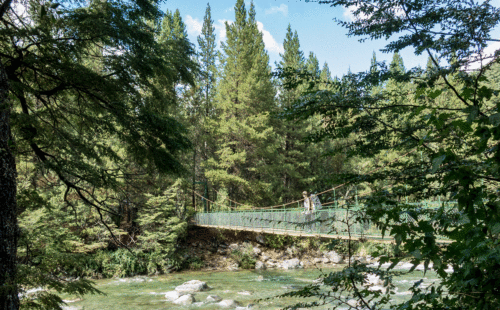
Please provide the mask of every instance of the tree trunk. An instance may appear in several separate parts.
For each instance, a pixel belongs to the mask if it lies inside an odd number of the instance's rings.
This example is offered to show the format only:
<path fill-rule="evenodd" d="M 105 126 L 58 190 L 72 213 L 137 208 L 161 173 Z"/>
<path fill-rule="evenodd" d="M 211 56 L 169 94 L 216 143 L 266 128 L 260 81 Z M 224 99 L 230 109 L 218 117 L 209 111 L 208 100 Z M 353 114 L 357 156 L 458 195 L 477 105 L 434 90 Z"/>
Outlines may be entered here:
<path fill-rule="evenodd" d="M 11 108 L 8 98 L 9 87 L 8 80 L 4 67 L 0 60 L 0 309 L 19 309 L 19 301 L 16 280 L 16 260 L 17 244 L 19 231 L 17 221 L 16 182 L 16 169 L 15 160 L 9 145 L 11 143 L 10 120 L 10 114 Z"/>

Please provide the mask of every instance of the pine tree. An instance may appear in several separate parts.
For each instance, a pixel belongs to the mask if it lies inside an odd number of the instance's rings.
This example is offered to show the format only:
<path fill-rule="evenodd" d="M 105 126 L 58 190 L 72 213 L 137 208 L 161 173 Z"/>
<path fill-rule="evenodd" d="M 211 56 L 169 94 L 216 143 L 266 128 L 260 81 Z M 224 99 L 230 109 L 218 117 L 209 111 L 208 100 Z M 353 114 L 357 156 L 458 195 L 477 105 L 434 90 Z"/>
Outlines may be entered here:
<path fill-rule="evenodd" d="M 306 62 L 306 68 L 307 72 L 309 72 L 314 79 L 318 79 L 320 76 L 319 62 L 316 56 L 313 52 L 310 52 L 308 58 Z"/>
<path fill-rule="evenodd" d="M 325 62 L 320 72 L 320 87 L 318 88 L 325 90 L 332 90 L 334 89 L 332 76 L 328 65 L 327 62 Z"/>
<path fill-rule="evenodd" d="M 200 91 L 203 93 L 205 110 L 204 112 L 207 117 L 212 113 L 212 102 L 215 95 L 216 69 L 216 60 L 217 56 L 216 43 L 215 28 L 213 24 L 213 20 L 211 18 L 211 9 L 208 2 L 206 10 L 201 34 L 197 39 L 200 50 L 199 56 L 200 64 L 201 76 L 199 80 Z"/>
<path fill-rule="evenodd" d="M 406 72 L 404 65 L 403 60 L 399 53 L 397 52 L 395 52 L 392 60 L 389 67 L 391 73 L 397 73 L 402 74 Z"/>
<path fill-rule="evenodd" d="M 216 105 L 219 114 L 213 125 L 216 131 L 218 148 L 217 157 L 211 160 L 211 168 L 206 173 L 211 182 L 227 188 L 230 195 L 241 200 L 251 199 L 255 202 L 266 201 L 271 195 L 269 185 L 264 176 L 269 174 L 264 170 L 277 150 L 271 146 L 275 140 L 273 128 L 269 126 L 269 112 L 273 110 L 275 91 L 271 82 L 269 58 L 265 50 L 262 35 L 258 30 L 255 18 L 255 9 L 252 1 L 248 15 L 243 0 L 238 0 L 235 6 L 235 22 L 231 24 L 226 23 L 227 40 L 222 45 L 223 54 L 220 61 L 222 66 L 221 79 L 218 87 Z"/>
<path fill-rule="evenodd" d="M 312 173 L 306 168 L 309 164 L 309 150 L 302 140 L 307 136 L 305 130 L 309 122 L 300 121 L 288 122 L 281 120 L 274 121 L 277 133 L 281 136 L 281 150 L 275 160 L 275 165 L 279 165 L 279 172 L 282 177 L 273 186 L 276 196 L 280 197 L 281 201 L 285 203 L 290 201 L 297 197 L 303 190 L 310 190 L 305 183 Z M 283 112 L 291 108 L 299 98 L 301 93 L 306 87 L 303 85 L 298 85 L 294 88 L 286 87 L 296 80 L 297 74 L 301 73 L 305 68 L 305 61 L 303 52 L 300 49 L 300 44 L 297 32 L 292 32 L 290 23 L 287 28 L 287 32 L 283 43 L 284 49 L 284 53 L 280 54 L 281 58 L 280 62 L 276 63 L 277 68 L 284 73 L 279 90 L 278 105 L 279 111 Z"/>

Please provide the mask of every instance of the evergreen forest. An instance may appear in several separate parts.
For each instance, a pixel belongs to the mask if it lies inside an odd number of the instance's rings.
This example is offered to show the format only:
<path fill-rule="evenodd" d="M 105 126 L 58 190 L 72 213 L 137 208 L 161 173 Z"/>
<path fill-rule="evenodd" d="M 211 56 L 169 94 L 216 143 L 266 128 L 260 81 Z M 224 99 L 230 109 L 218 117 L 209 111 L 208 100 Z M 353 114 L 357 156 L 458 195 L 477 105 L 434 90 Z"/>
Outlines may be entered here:
<path fill-rule="evenodd" d="M 426 292 L 415 285 L 410 300 L 392 309 L 500 309 L 500 207 L 498 186 L 500 181 L 500 50 L 486 54 L 485 47 L 499 41 L 490 34 L 500 21 L 500 10 L 488 1 L 418 0 L 322 0 L 323 7 L 353 7 L 354 21 L 335 21 L 353 37 L 387 40 L 383 52 L 392 55 L 391 63 L 379 62 L 375 51 L 367 70 L 333 77 L 326 61 L 322 66 L 313 51 L 305 56 L 293 23 L 287 27 L 280 60 L 272 67 L 257 20 L 254 3 L 236 0 L 234 22 L 225 24 L 226 38 L 218 47 L 210 4 L 206 6 L 202 30 L 196 45 L 190 41 L 180 10 L 161 12 L 159 0 L 97 1 L 0 0 L 0 309 L 62 309 L 61 292 L 79 295 L 99 293 L 90 279 L 162 274 L 186 269 L 184 253 L 178 248 L 196 212 L 243 210 L 288 204 L 300 199 L 303 191 L 318 193 L 338 187 L 320 197 L 325 204 L 341 197 L 348 206 L 362 196 L 363 208 L 355 220 L 373 223 L 394 239 L 396 248 L 409 254 L 414 265 L 432 263 L 442 282 Z M 399 257 L 381 257 L 392 266 L 384 270 L 354 262 L 340 272 L 326 275 L 322 282 L 332 288 L 328 296 L 343 299 L 346 294 L 359 301 L 352 309 L 386 309 L 392 295 L 363 289 L 363 274 L 376 273 L 390 286 Z M 399 52 L 406 47 L 429 58 L 426 67 L 406 68 Z M 456 201 L 458 208 L 424 210 L 411 203 L 425 200 Z M 293 294 L 323 301 L 326 297 L 315 285 Z M 416 223 L 399 221 L 403 212 L 417 218 L 425 211 L 429 218 Z M 22 293 L 34 287 L 48 287 L 33 299 L 22 298 Z M 442 235 L 451 241 L 444 246 L 435 241 Z M 454 273 L 443 271 L 453 265 Z M 299 305 L 314 308 L 315 303 Z"/>

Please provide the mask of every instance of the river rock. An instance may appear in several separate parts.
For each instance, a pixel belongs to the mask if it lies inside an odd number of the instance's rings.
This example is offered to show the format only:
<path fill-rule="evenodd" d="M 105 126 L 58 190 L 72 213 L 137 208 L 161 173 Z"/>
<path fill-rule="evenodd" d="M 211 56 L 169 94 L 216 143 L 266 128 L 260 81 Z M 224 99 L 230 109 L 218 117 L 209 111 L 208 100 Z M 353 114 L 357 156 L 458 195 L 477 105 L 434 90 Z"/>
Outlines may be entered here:
<path fill-rule="evenodd" d="M 330 263 L 330 259 L 327 257 L 323 257 L 322 259 L 322 263 L 325 264 L 326 264 Z"/>
<path fill-rule="evenodd" d="M 365 277 L 365 281 L 364 285 L 373 286 L 379 286 L 383 285 L 383 282 L 377 274 L 368 273 Z"/>
<path fill-rule="evenodd" d="M 314 258 L 313 261 L 314 264 L 318 264 L 323 262 L 323 259 L 321 258 Z"/>
<path fill-rule="evenodd" d="M 255 269 L 258 270 L 264 270 L 266 269 L 266 265 L 261 261 L 257 261 L 255 265 Z"/>
<path fill-rule="evenodd" d="M 366 257 L 360 256 L 353 256 L 353 258 L 352 256 L 350 260 L 352 265 L 355 262 L 359 262 L 357 263 L 363 264 L 367 263 L 366 259 L 364 258 Z"/>
<path fill-rule="evenodd" d="M 229 250 L 234 251 L 239 249 L 240 247 L 237 243 L 233 243 L 229 245 Z"/>
<path fill-rule="evenodd" d="M 209 295 L 208 297 L 207 295 L 206 302 L 209 303 L 219 302 L 223 299 L 216 295 Z"/>
<path fill-rule="evenodd" d="M 180 293 L 191 293 L 203 291 L 208 290 L 208 287 L 205 282 L 197 280 L 193 280 L 186 282 L 181 285 L 176 287 L 175 290 Z"/>
<path fill-rule="evenodd" d="M 220 302 L 216 304 L 219 306 L 225 308 L 234 308 L 240 305 L 239 304 L 237 301 L 228 299 L 227 300 L 223 300 Z"/>
<path fill-rule="evenodd" d="M 281 267 L 282 268 L 286 270 L 291 269 L 295 269 L 302 268 L 303 266 L 303 264 L 299 259 L 295 258 L 294 259 L 286 260 L 282 262 Z"/>
<path fill-rule="evenodd" d="M 335 264 L 339 264 L 343 263 L 343 256 L 338 254 L 338 253 L 334 251 L 332 251 L 324 253 L 324 257 L 327 257 L 330 261 L 331 262 Z"/>
<path fill-rule="evenodd" d="M 246 295 L 249 296 L 253 294 L 249 291 L 241 291 L 243 292 L 238 292 L 238 294 L 242 295 Z"/>
<path fill-rule="evenodd" d="M 165 298 L 169 301 L 174 301 L 180 297 L 181 297 L 182 294 L 177 291 L 170 291 L 166 293 L 165 294 Z"/>
<path fill-rule="evenodd" d="M 269 261 L 269 256 L 265 255 L 261 255 L 261 261 L 266 262 L 268 259 Z"/>
<path fill-rule="evenodd" d="M 265 243 L 265 239 L 263 235 L 262 234 L 258 234 L 256 237 L 256 241 L 261 244 L 264 245 L 265 245 L 266 241 Z"/>
<path fill-rule="evenodd" d="M 293 246 L 291 247 L 290 247 L 286 249 L 286 253 L 290 256 L 292 256 L 292 257 L 298 254 L 299 252 L 298 248 L 294 246 Z"/>
<path fill-rule="evenodd" d="M 253 253 L 255 257 L 259 256 L 262 252 L 262 250 L 256 247 L 253 248 Z"/>
<path fill-rule="evenodd" d="M 174 304 L 183 305 L 190 305 L 194 303 L 195 301 L 194 297 L 190 294 L 187 294 L 180 297 L 174 301 L 173 302 Z"/>
<path fill-rule="evenodd" d="M 195 302 L 191 305 L 193 306 L 200 307 L 204 305 L 204 302 Z"/>

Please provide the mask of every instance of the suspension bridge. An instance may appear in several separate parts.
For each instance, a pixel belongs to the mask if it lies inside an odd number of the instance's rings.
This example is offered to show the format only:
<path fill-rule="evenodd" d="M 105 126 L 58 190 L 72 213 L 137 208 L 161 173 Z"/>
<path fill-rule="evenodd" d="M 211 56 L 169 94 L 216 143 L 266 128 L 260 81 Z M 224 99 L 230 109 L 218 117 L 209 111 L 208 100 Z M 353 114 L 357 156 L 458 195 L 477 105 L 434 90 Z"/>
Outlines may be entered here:
<path fill-rule="evenodd" d="M 385 236 L 376 225 L 368 221 L 359 221 L 364 216 L 362 205 L 356 201 L 353 206 L 348 207 L 341 202 L 336 201 L 321 209 L 310 212 L 309 214 L 299 207 L 294 208 L 239 210 L 238 209 L 221 211 L 216 208 L 211 212 L 197 212 L 192 223 L 198 226 L 241 231 L 249 231 L 273 234 L 283 234 L 295 236 L 315 236 L 324 238 L 357 239 L 368 239 L 383 242 L 389 242 L 393 240 L 386 232 Z M 419 210 L 418 214 L 403 211 L 399 216 L 401 224 L 411 222 L 417 224 L 422 220 L 430 221 L 429 211 L 438 210 L 444 203 L 440 201 L 426 201 L 419 203 L 409 203 Z M 444 202 L 446 210 L 455 210 L 456 202 Z M 446 242 L 445 236 L 438 236 L 439 241 Z"/>
<path fill-rule="evenodd" d="M 226 204 L 222 205 L 206 198 L 206 189 L 203 196 L 193 190 L 193 194 L 201 198 L 204 203 L 210 202 L 214 208 L 210 211 L 197 212 L 194 217 L 193 224 L 198 226 L 232 230 L 250 231 L 274 234 L 283 234 L 299 236 L 317 236 L 325 238 L 362 239 L 367 239 L 385 242 L 393 241 L 392 237 L 385 234 L 373 223 L 363 220 L 363 204 L 358 202 L 358 196 L 353 197 L 354 202 L 348 205 L 345 200 L 337 199 L 323 204 L 321 208 L 308 213 L 300 206 L 302 199 L 283 204 L 267 207 L 256 208 L 235 201 L 225 197 L 221 200 L 229 202 L 229 206 Z M 430 221 L 432 211 L 444 206 L 447 213 L 455 217 L 458 223 L 466 223 L 467 219 L 457 215 L 456 202 L 450 201 L 444 202 L 439 201 L 425 201 L 405 204 L 413 205 L 418 212 L 400 212 L 399 217 L 399 223 L 406 223 L 411 222 L 418 225 L 419 221 Z M 373 173 L 414 152 L 416 148 L 386 164 L 369 172 Z M 316 194 L 318 196 L 331 192 L 335 193 L 335 190 L 348 184 L 344 183 Z M 447 242 L 447 237 L 438 235 L 438 242 Z M 383 188 L 392 187 L 391 184 Z"/>

